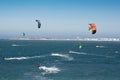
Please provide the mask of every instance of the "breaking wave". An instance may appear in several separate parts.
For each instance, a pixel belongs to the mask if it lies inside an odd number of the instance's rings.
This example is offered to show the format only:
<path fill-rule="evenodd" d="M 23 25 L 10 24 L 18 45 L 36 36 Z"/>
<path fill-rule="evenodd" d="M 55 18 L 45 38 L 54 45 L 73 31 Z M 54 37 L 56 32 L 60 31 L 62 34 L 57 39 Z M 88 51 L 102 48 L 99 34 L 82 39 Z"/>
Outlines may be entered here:
<path fill-rule="evenodd" d="M 96 56 L 109 58 L 114 58 L 114 56 L 104 55 L 91 54 L 86 53 L 82 52 L 70 51 L 68 52 L 70 53 L 82 55 L 85 55 Z"/>
<path fill-rule="evenodd" d="M 61 71 L 60 69 L 54 66 L 52 67 L 40 66 L 39 65 L 39 70 L 44 71 L 42 74 L 55 73 L 57 73 Z"/>
<path fill-rule="evenodd" d="M 52 53 L 51 56 L 56 56 L 64 58 L 67 58 L 69 60 L 73 60 L 73 57 L 71 57 L 68 55 L 56 53 Z"/>
<path fill-rule="evenodd" d="M 14 47 L 21 46 L 25 46 L 23 45 L 13 44 L 10 46 Z"/>
<path fill-rule="evenodd" d="M 68 52 L 71 53 L 78 54 L 87 55 L 87 53 L 82 52 L 70 51 Z"/>
<path fill-rule="evenodd" d="M 29 44 L 25 45 L 15 44 L 11 44 L 12 47 L 16 47 L 23 46 L 29 46 Z"/>
<path fill-rule="evenodd" d="M 96 48 L 105 48 L 105 46 L 102 46 L 96 45 Z"/>
<path fill-rule="evenodd" d="M 4 60 L 23 60 L 27 59 L 40 58 L 44 56 L 34 56 L 30 57 L 26 56 L 28 57 L 14 57 L 4 58 Z"/>

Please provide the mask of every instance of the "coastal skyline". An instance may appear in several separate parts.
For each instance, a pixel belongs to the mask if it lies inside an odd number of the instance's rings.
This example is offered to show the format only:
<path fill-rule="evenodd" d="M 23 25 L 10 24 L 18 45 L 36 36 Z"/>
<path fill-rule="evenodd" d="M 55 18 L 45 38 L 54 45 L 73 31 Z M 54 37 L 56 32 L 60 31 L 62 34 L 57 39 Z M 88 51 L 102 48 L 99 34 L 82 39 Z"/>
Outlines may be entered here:
<path fill-rule="evenodd" d="M 16 36 L 22 36 L 22 33 L 25 32 L 26 34 L 26 36 L 50 36 L 71 37 L 77 37 L 75 36 L 82 37 L 120 37 L 120 25 L 119 20 L 120 22 L 120 15 L 119 17 L 120 11 L 120 1 L 118 0 L 0 0 L 0 35 L 1 37 L 0 38 L 6 38 Z M 95 23 L 97 26 L 97 33 L 94 35 L 90 34 L 92 33 L 88 31 L 88 24 L 91 23 Z M 38 19 L 41 21 L 41 25 L 42 24 L 40 29 L 37 28 L 37 24 L 34 20 Z"/>

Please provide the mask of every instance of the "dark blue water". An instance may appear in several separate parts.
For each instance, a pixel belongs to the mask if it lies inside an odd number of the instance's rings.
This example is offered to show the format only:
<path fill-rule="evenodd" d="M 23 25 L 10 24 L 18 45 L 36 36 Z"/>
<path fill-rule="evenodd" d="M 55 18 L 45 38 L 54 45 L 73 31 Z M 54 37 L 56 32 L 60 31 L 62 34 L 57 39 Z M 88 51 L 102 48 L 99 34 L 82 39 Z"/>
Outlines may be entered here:
<path fill-rule="evenodd" d="M 33 40 L 28 41 L 20 40 L 22 41 L 16 40 L 18 41 L 12 40 L 1 40 L 0 43 L 0 80 L 120 80 L 120 42 L 101 42 L 73 41 L 31 41 Z M 79 50 L 79 43 L 82 43 L 83 47 Z"/>

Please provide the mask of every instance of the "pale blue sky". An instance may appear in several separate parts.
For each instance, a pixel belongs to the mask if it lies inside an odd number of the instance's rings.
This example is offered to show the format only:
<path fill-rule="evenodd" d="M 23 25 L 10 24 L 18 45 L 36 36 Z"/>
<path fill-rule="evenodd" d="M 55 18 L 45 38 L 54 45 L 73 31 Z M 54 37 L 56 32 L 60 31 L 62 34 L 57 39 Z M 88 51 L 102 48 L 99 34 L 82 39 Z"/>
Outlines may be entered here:
<path fill-rule="evenodd" d="M 75 36 L 84 37 L 90 37 L 88 36 L 95 37 L 120 37 L 120 0 L 0 0 L 0 38 L 7 37 L 17 36 L 21 36 L 23 31 L 24 32 L 25 32 L 27 36 L 60 36 L 77 37 Z M 91 34 L 88 30 L 88 24 L 90 23 L 92 22 L 96 23 L 97 27 L 97 33 L 94 35 Z M 39 29 L 37 28 L 37 24 L 35 21 L 36 19 L 40 19 L 42 24 L 41 29 Z"/>

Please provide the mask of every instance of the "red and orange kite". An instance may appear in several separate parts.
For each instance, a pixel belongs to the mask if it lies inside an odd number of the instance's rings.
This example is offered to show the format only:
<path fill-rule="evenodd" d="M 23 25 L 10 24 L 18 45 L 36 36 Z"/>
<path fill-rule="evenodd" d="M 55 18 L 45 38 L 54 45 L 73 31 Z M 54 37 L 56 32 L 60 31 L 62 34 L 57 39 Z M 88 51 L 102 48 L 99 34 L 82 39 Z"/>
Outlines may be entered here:
<path fill-rule="evenodd" d="M 88 24 L 90 25 L 90 29 L 92 30 L 92 34 L 95 34 L 97 29 L 96 28 L 96 24 L 92 23 Z"/>

